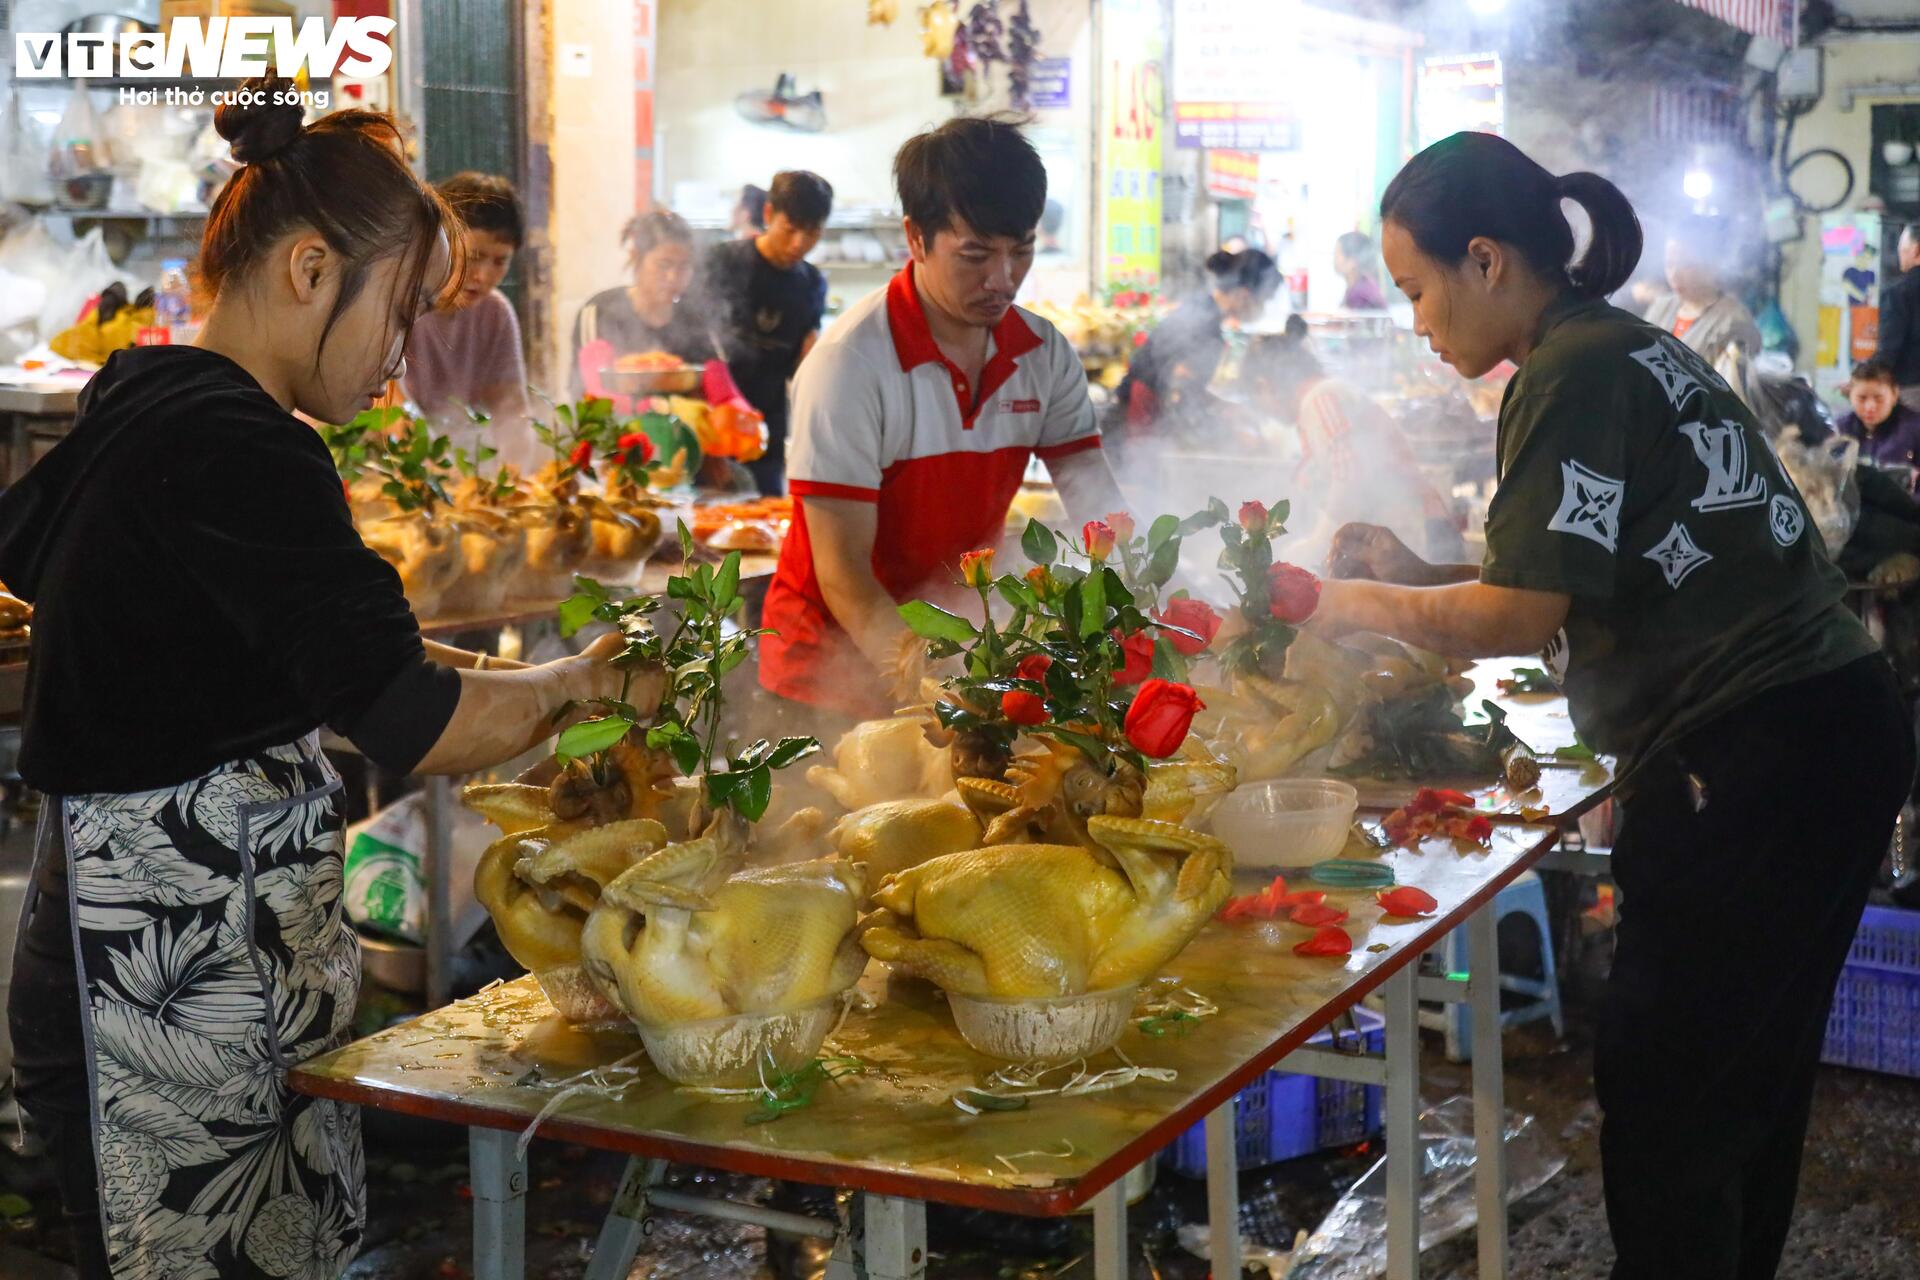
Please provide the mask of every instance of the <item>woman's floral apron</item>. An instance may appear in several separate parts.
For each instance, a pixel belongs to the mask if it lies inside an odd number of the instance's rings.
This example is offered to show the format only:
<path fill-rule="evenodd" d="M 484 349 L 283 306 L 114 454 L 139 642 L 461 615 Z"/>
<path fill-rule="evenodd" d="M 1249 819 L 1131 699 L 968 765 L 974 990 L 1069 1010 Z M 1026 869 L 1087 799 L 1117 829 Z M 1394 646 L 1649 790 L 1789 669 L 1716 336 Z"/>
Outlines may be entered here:
<path fill-rule="evenodd" d="M 255 1276 L 333 1280 L 357 1250 L 364 1227 L 364 1163 L 357 1110 L 291 1093 L 283 1081 L 290 1065 L 347 1042 L 359 981 L 359 944 L 342 917 L 342 826 L 337 801 L 341 781 L 311 738 L 226 765 L 176 788 L 141 793 L 74 796 L 59 802 L 68 854 L 70 905 L 91 1082 L 91 1114 L 106 1244 L 116 1280 L 220 1280 Z"/>

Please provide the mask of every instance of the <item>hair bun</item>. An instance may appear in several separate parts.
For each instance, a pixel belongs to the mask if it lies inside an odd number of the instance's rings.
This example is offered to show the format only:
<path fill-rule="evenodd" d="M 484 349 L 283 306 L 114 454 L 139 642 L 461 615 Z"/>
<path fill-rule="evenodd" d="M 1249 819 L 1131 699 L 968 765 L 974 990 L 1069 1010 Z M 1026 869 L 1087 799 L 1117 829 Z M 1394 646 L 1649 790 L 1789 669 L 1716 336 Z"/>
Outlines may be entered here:
<path fill-rule="evenodd" d="M 291 91 L 293 82 L 282 77 L 271 76 L 247 80 L 238 90 L 239 101 L 222 104 L 214 113 L 214 126 L 219 135 L 229 142 L 234 160 L 244 164 L 253 164 L 269 159 L 283 150 L 300 137 L 304 128 L 304 110 Z"/>

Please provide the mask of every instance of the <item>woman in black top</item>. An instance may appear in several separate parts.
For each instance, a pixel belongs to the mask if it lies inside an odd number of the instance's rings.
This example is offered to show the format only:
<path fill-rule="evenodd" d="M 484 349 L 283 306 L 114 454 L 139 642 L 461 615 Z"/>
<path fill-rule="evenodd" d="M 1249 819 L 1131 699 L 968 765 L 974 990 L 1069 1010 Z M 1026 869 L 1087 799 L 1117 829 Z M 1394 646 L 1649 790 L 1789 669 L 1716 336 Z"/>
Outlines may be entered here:
<path fill-rule="evenodd" d="M 211 305 L 197 345 L 121 351 L 88 383 L 72 433 L 0 499 L 0 576 L 36 609 L 20 770 L 45 797 L 30 913 L 17 950 L 10 1012 L 21 1102 L 51 1139 L 84 1280 L 211 1271 L 223 1277 L 337 1274 L 358 1247 L 366 1210 L 356 1111 L 288 1092 L 285 1068 L 346 1040 L 358 985 L 358 944 L 342 917 L 339 780 L 316 746 L 324 724 L 394 772 L 462 773 L 508 760 L 546 736 L 568 702 L 617 690 L 607 643 L 548 666 L 492 671 L 475 655 L 423 643 L 394 571 L 360 541 L 325 446 L 292 412 L 344 422 L 398 375 L 410 322 L 459 285 L 450 213 L 409 171 L 389 117 L 346 110 L 303 128 L 300 106 L 222 107 L 215 124 L 243 166 L 213 204 L 196 267 Z M 272 80 L 249 82 L 261 103 L 290 87 Z"/>
<path fill-rule="evenodd" d="M 1421 152 L 1390 184 L 1382 200 L 1384 259 L 1436 354 L 1472 379 L 1509 360 L 1518 366 L 1500 409 L 1499 488 L 1487 513 L 1485 559 L 1477 566 L 1432 566 L 1377 527 L 1349 526 L 1335 536 L 1336 561 L 1367 581 L 1327 582 L 1312 627 L 1328 634 L 1374 630 L 1460 658 L 1541 652 L 1567 691 L 1573 722 L 1592 749 L 1619 756 L 1622 824 L 1610 858 L 1622 900 L 1614 964 L 1594 1046 L 1604 1180 L 1617 1280 L 1755 1280 L 1774 1275 L 1790 1221 L 1813 1084 L 1833 991 L 1914 769 L 1913 736 L 1887 663 L 1844 602 L 1844 586 L 1796 490 L 1741 400 L 1701 357 L 1672 335 L 1606 303 L 1639 261 L 1642 232 L 1626 197 L 1596 174 L 1551 175 L 1500 137 L 1464 132 Z M 1561 201 L 1580 203 L 1594 230 L 1580 258 Z"/>
<path fill-rule="evenodd" d="M 692 282 L 696 263 L 692 232 L 687 223 L 671 211 L 655 210 L 634 216 L 621 235 L 627 248 L 631 283 L 598 292 L 581 307 L 572 332 L 574 395 L 611 398 L 620 413 L 631 412 L 631 399 L 607 391 L 600 376 L 622 356 L 659 351 L 672 355 L 697 368 L 720 359 L 711 323 L 682 301 Z"/>
<path fill-rule="evenodd" d="M 1158 324 L 1131 359 L 1127 375 L 1115 392 L 1126 441 L 1144 438 L 1160 424 L 1196 425 L 1205 414 L 1222 409 L 1221 402 L 1207 391 L 1226 348 L 1222 328 L 1228 322 L 1243 326 L 1257 320 L 1282 281 L 1273 259 L 1262 251 L 1247 248 L 1236 253 L 1216 252 L 1205 263 L 1210 289 L 1181 303 Z"/>

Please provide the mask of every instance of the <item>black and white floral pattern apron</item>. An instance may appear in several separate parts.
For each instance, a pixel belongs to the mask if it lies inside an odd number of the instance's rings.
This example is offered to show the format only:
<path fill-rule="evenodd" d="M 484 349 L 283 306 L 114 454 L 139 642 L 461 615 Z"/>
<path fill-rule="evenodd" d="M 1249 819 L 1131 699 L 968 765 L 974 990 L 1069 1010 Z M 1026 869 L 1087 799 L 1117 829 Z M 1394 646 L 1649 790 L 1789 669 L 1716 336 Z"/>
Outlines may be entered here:
<path fill-rule="evenodd" d="M 176 788 L 132 794 L 81 795 L 58 801 L 68 854 L 69 895 L 91 1084 L 91 1117 L 106 1245 L 116 1280 L 229 1280 L 235 1276 L 333 1280 L 356 1252 L 364 1230 L 364 1161 L 356 1109 L 291 1093 L 283 1080 L 290 1065 L 347 1042 L 359 981 L 359 943 L 342 915 L 342 824 L 337 802 L 340 780 L 312 737 L 226 765 Z"/>

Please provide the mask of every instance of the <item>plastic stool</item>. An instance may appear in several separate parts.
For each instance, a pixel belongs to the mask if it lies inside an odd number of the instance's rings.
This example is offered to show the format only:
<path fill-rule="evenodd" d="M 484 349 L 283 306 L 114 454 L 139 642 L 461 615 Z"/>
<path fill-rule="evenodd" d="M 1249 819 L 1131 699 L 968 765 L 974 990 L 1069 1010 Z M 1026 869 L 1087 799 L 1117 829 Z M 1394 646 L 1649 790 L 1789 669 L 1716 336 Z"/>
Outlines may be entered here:
<path fill-rule="evenodd" d="M 1537 874 L 1529 870 L 1499 892 L 1493 905 L 1496 927 L 1510 915 L 1521 914 L 1535 922 L 1543 977 L 1537 979 L 1500 974 L 1499 988 L 1529 997 L 1528 1002 L 1501 1011 L 1501 1028 L 1545 1018 L 1550 1020 L 1556 1035 L 1564 1035 L 1564 1022 L 1544 888 Z M 1471 1007 L 1466 1002 L 1443 1005 L 1439 1011 L 1422 1011 L 1421 1025 L 1445 1030 L 1447 1059 L 1458 1062 L 1471 1060 Z M 1451 932 L 1437 950 L 1449 975 L 1468 973 L 1468 940 L 1464 926 Z"/>

